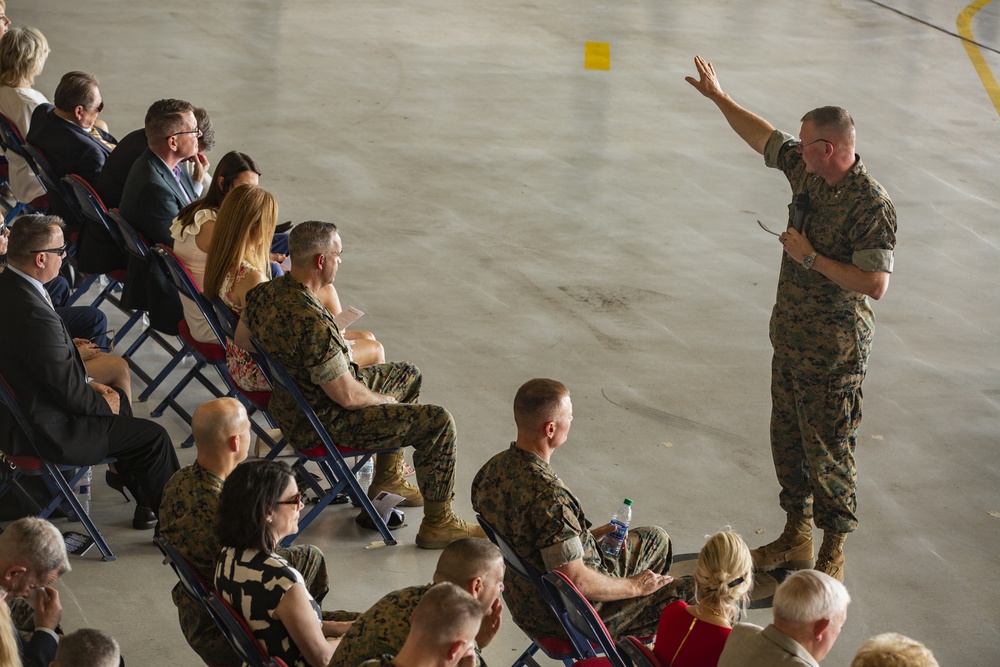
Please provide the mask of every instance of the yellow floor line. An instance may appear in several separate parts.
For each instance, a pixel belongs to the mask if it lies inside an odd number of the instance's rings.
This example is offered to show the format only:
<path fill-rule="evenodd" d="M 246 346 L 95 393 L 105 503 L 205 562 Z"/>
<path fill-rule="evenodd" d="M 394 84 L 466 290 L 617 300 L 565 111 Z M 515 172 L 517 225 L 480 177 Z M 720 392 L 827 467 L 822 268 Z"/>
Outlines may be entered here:
<path fill-rule="evenodd" d="M 959 34 L 963 37 L 962 43 L 990 98 L 996 111 L 1000 116 L 1000 86 L 985 60 L 979 48 L 974 42 L 971 26 L 974 16 L 984 7 L 994 0 L 976 0 L 964 9 L 957 18 L 956 22 Z"/>

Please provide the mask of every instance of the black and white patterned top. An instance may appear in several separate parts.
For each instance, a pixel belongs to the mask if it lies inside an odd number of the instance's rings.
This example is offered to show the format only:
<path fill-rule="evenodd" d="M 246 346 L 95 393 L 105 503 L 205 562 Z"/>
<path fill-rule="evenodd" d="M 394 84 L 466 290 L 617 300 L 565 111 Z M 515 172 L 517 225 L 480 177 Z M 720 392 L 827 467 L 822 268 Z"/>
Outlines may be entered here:
<path fill-rule="evenodd" d="M 290 667 L 309 667 L 283 624 L 272 615 L 286 592 L 296 583 L 304 584 L 303 576 L 282 557 L 257 550 L 240 550 L 225 548 L 220 552 L 215 571 L 215 586 L 219 594 L 233 606 L 246 620 L 253 633 L 271 656 L 281 657 Z M 321 625 L 321 608 L 306 590 L 309 600 L 315 611 L 317 624 Z"/>

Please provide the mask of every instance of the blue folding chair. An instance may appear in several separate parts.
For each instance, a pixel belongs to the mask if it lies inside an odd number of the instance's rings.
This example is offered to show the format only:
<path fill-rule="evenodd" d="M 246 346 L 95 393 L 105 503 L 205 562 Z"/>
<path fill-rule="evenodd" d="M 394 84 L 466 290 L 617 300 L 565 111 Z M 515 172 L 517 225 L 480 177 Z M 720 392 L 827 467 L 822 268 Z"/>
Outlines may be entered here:
<path fill-rule="evenodd" d="M 157 331 L 149 324 L 121 356 L 125 358 L 132 370 L 147 386 L 138 397 L 137 401 L 145 401 L 176 367 L 190 352 L 186 349 L 176 349 Z M 127 253 L 149 265 L 155 261 L 147 243 L 116 210 L 110 210 L 106 212 L 108 219 L 117 231 L 119 237 L 124 243 Z M 145 342 L 152 339 L 170 355 L 171 359 L 154 379 L 134 361 L 134 355 Z"/>
<path fill-rule="evenodd" d="M 385 450 L 350 449 L 338 447 L 294 381 L 283 366 L 266 353 L 255 336 L 251 336 L 251 341 L 256 351 L 256 357 L 269 374 L 273 389 L 281 388 L 291 396 L 299 409 L 309 422 L 322 444 L 307 450 L 297 451 L 298 460 L 294 467 L 301 470 L 306 479 L 311 479 L 311 475 L 303 468 L 306 462 L 311 461 L 317 464 L 329 485 L 329 490 L 319 489 L 321 495 L 316 504 L 304 518 L 300 519 L 298 532 L 284 539 L 282 545 L 288 547 L 329 504 L 343 491 L 351 497 L 355 505 L 360 505 L 371 519 L 387 545 L 395 545 L 396 541 L 382 518 L 356 479 L 356 472 L 361 469 L 371 456 Z M 344 456 L 358 456 L 353 468 L 345 461 Z"/>
<path fill-rule="evenodd" d="M 281 658 L 269 656 L 253 633 L 243 616 L 233 608 L 231 604 L 216 593 L 211 593 L 207 599 L 208 604 L 219 621 L 224 635 L 238 656 L 250 667 L 288 667 Z"/>
<path fill-rule="evenodd" d="M 24 141 L 19 131 L 12 121 L 4 115 L 0 113 L 0 147 L 3 151 L 12 153 L 22 158 L 31 166 L 31 157 L 24 149 Z M 21 214 L 34 212 L 37 210 L 27 202 L 18 202 L 5 216 L 4 221 L 8 223 Z"/>
<path fill-rule="evenodd" d="M 619 653 L 615 643 L 603 621 L 586 598 L 582 595 L 570 578 L 556 569 L 543 575 L 543 582 L 547 584 L 566 609 L 569 623 L 592 645 L 599 646 L 611 667 L 629 667 L 628 663 Z"/>
<path fill-rule="evenodd" d="M 619 649 L 619 653 L 630 661 L 634 667 L 663 667 L 661 662 L 648 646 L 639 639 L 633 636 L 629 636 L 618 639 L 616 643 Z"/>
<path fill-rule="evenodd" d="M 215 615 L 212 609 L 207 605 L 207 598 L 212 592 L 212 587 L 192 565 L 187 559 L 183 556 L 161 535 L 154 535 L 154 542 L 163 554 L 165 558 L 164 562 L 170 565 L 178 577 L 184 591 L 190 598 L 202 605 L 208 614 L 215 620 Z"/>
<path fill-rule="evenodd" d="M 26 437 L 35 456 L 17 456 L 7 453 L 3 456 L 15 467 L 12 471 L 13 481 L 22 475 L 39 475 L 52 495 L 51 499 L 37 516 L 45 520 L 60 506 L 74 513 L 79 519 L 101 552 L 104 561 L 117 560 L 96 525 L 80 504 L 72 489 L 92 467 L 88 466 L 79 467 L 53 463 L 42 457 L 37 447 L 34 428 L 17 403 L 15 393 L 4 377 L 0 374 L 0 405 L 7 407 Z M 0 486 L 0 498 L 9 488 L 9 483 Z M 115 462 L 115 458 L 107 458 L 99 463 L 106 464 Z M 72 472 L 69 481 L 63 476 L 65 472 Z"/>
<path fill-rule="evenodd" d="M 244 397 L 230 377 L 226 357 L 225 337 L 220 327 L 218 318 L 212 305 L 200 291 L 187 268 L 171 249 L 159 243 L 153 249 L 154 256 L 160 261 L 170 280 L 181 296 L 193 302 L 207 322 L 216 340 L 213 344 L 195 339 L 185 319 L 179 323 L 179 340 L 195 358 L 195 364 L 150 414 L 158 418 L 169 404 L 190 425 L 190 414 L 175 400 L 192 380 L 196 379 L 217 397 L 233 397 L 242 402 L 247 410 L 252 430 L 272 448 L 278 446 L 264 429 L 251 419 L 258 410 L 254 404 Z M 213 366 L 222 381 L 225 391 L 221 391 L 200 372 L 207 366 Z M 181 446 L 186 447 L 193 445 L 193 435 Z M 265 417 L 271 428 L 275 427 L 266 412 Z"/>
<path fill-rule="evenodd" d="M 561 661 L 568 667 L 579 661 L 596 657 L 597 653 L 587 640 L 569 621 L 566 608 L 545 583 L 536 568 L 529 562 L 520 557 L 509 543 L 481 514 L 477 514 L 477 519 L 487 536 L 500 550 L 506 565 L 515 575 L 530 582 L 534 587 L 537 593 L 548 606 L 560 624 L 568 639 L 557 637 L 532 638 L 532 643 L 515 661 L 511 667 L 521 667 L 525 665 L 539 667 L 533 656 L 540 649 L 549 659 Z"/>

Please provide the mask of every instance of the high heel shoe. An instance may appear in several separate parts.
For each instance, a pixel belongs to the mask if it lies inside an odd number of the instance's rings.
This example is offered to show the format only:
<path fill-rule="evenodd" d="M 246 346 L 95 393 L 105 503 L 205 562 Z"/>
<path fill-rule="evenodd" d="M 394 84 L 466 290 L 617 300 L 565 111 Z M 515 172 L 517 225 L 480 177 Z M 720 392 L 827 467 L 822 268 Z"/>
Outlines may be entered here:
<path fill-rule="evenodd" d="M 130 502 L 131 500 L 125 490 L 125 486 L 123 478 L 116 472 L 108 469 L 105 476 L 106 484 L 111 488 L 116 490 L 122 494 L 127 502 Z"/>

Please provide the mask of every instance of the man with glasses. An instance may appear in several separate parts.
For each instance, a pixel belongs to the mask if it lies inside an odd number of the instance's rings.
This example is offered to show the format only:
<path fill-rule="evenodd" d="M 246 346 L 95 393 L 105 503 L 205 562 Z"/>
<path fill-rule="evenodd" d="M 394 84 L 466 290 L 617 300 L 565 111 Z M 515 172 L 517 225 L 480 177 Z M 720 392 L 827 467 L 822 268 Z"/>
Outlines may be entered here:
<path fill-rule="evenodd" d="M 89 377 L 76 345 L 53 307 L 42 285 L 58 273 L 66 248 L 62 221 L 56 216 L 31 215 L 19 218 L 9 237 L 7 269 L 0 274 L 0 298 L 9 326 L 0 327 L 0 373 L 12 387 L 22 411 L 32 420 L 39 453 L 52 462 L 74 466 L 93 465 L 109 457 L 117 458 L 116 470 L 138 501 L 132 525 L 136 528 L 153 528 L 165 483 L 179 467 L 169 437 L 162 427 L 148 420 L 133 418 L 127 396 L 121 388 L 108 386 Z M 8 410 L 0 408 L 0 442 L 8 454 L 35 456 L 31 445 Z"/>
<path fill-rule="evenodd" d="M 838 107 L 819 107 L 803 116 L 798 139 L 775 129 L 771 124 L 738 105 L 721 88 L 711 64 L 699 56 L 694 59 L 699 76 L 685 79 L 717 105 L 735 132 L 765 158 L 765 165 L 783 171 L 795 195 L 787 229 L 778 237 L 784 249 L 775 304 L 769 329 L 773 348 L 771 438 L 772 455 L 781 490 L 780 503 L 788 518 L 780 538 L 752 552 L 757 570 L 816 568 L 842 581 L 844 574 L 844 539 L 857 528 L 855 450 L 862 405 L 862 385 L 874 331 L 874 317 L 868 299 L 880 299 L 887 290 L 893 266 L 897 214 L 885 190 L 867 172 L 855 150 L 855 127 L 847 111 Z M 825 532 L 817 560 L 813 561 L 812 519 Z"/>
<path fill-rule="evenodd" d="M 161 99 L 150 106 L 145 119 L 147 149 L 132 166 L 125 184 L 119 208 L 123 217 L 151 246 L 160 243 L 172 248 L 173 242 L 169 227 L 182 208 L 197 198 L 195 184 L 181 162 L 198 154 L 198 139 L 200 135 L 192 104 L 176 99 Z M 130 256 L 122 300 L 124 307 L 148 311 L 153 328 L 170 335 L 177 334 L 177 324 L 183 317 L 179 295 L 158 267 Z M 199 163 L 208 170 L 207 161 Z"/>

